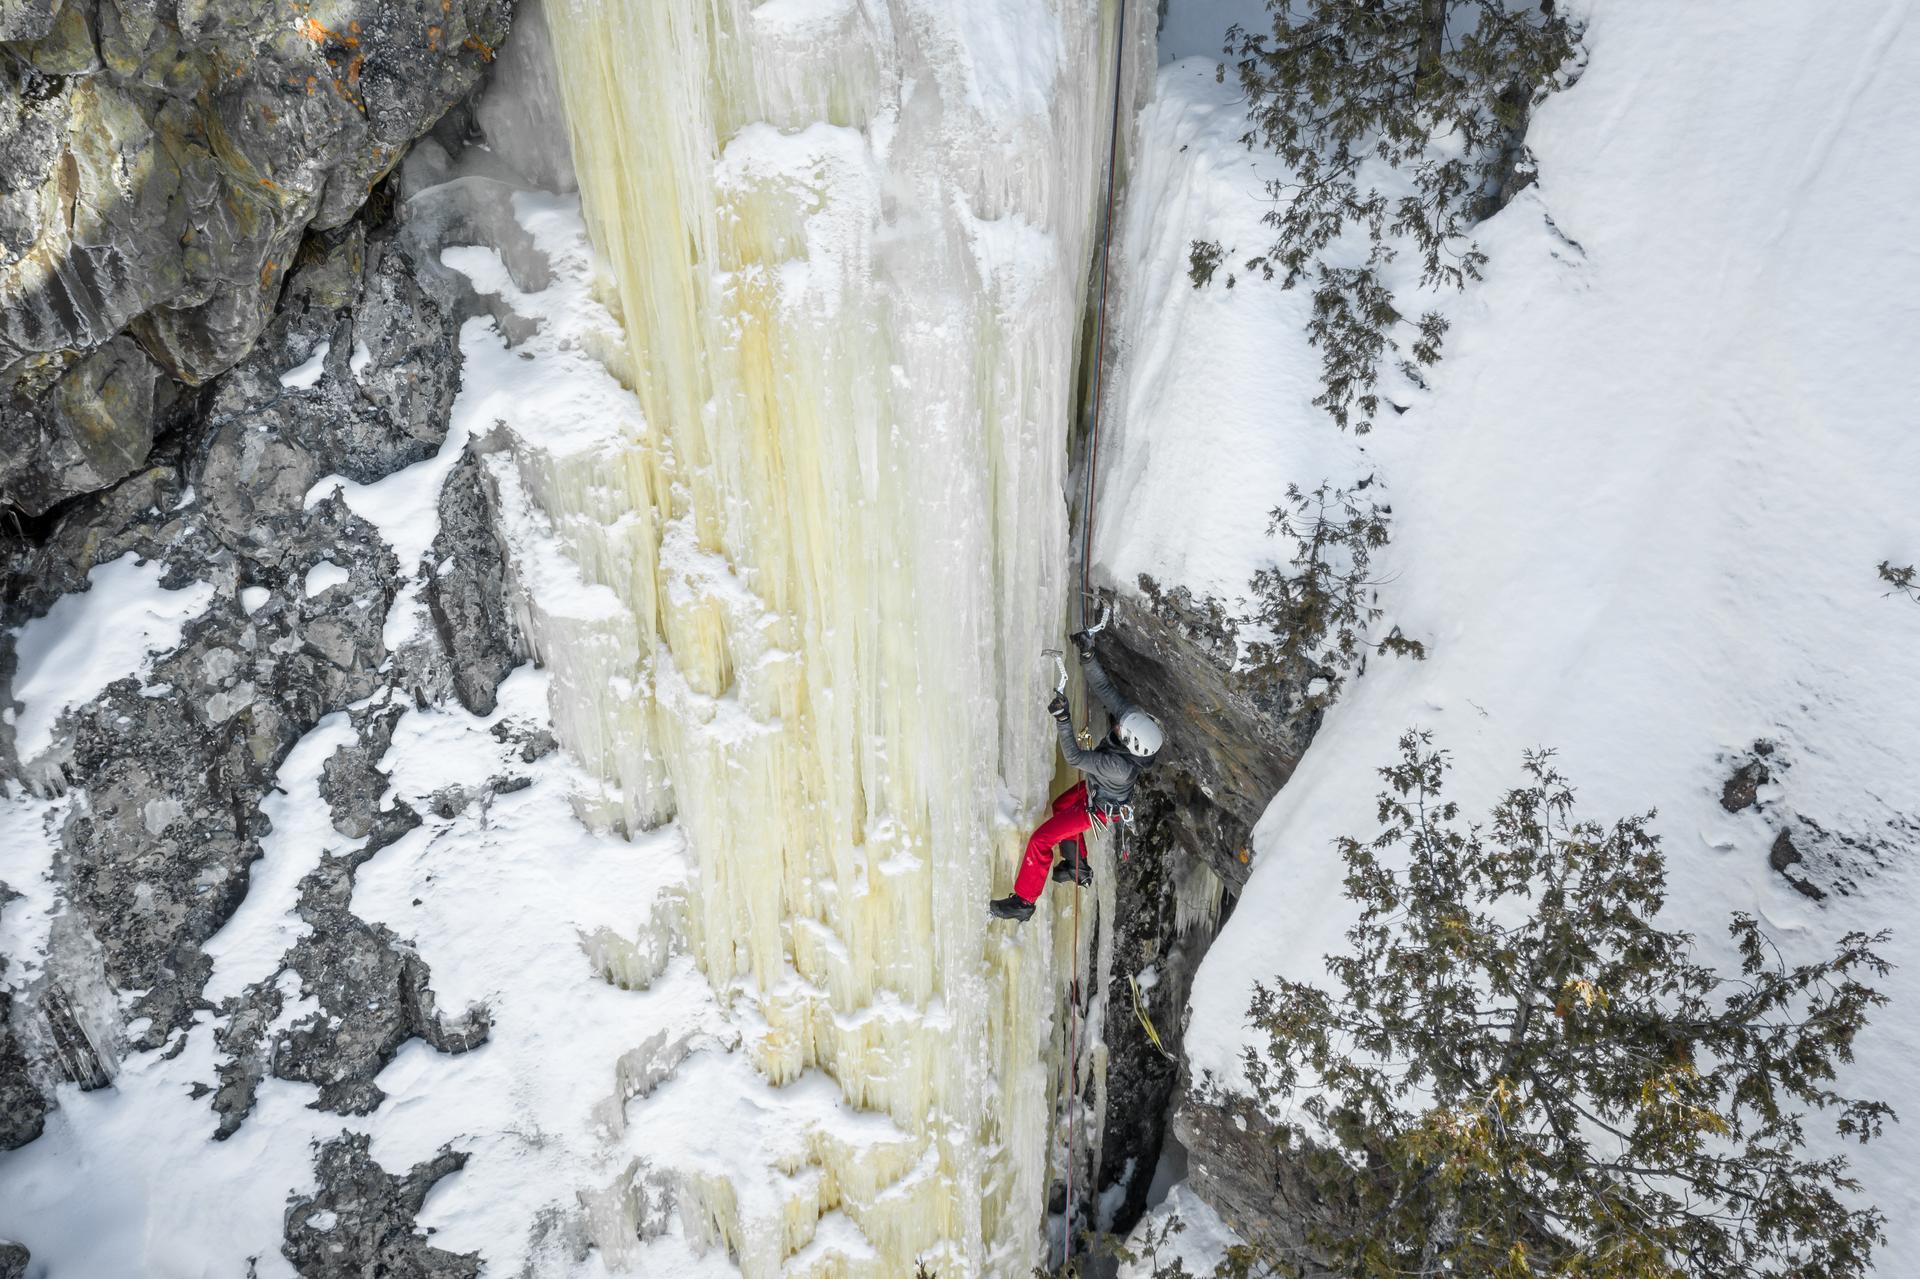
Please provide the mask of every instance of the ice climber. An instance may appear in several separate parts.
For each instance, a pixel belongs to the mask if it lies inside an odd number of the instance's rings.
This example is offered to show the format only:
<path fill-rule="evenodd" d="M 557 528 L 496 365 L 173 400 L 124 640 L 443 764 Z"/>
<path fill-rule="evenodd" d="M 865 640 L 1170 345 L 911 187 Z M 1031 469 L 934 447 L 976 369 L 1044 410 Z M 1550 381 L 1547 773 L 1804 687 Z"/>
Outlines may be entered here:
<path fill-rule="evenodd" d="M 994 917 L 1023 921 L 1030 918 L 1046 881 L 1055 846 L 1065 844 L 1064 856 L 1051 870 L 1054 880 L 1087 885 L 1092 877 L 1081 837 L 1097 820 L 1103 827 L 1128 814 L 1135 780 L 1152 764 L 1165 739 L 1158 722 L 1119 693 L 1094 655 L 1093 636 L 1082 630 L 1071 637 L 1083 665 L 1087 685 L 1112 716 L 1113 726 L 1107 738 L 1089 750 L 1079 747 L 1066 694 L 1057 692 L 1047 708 L 1057 722 L 1061 750 L 1067 762 L 1083 774 L 1083 779 L 1052 800 L 1052 813 L 1030 836 L 1012 894 L 990 902 L 990 912 Z"/>

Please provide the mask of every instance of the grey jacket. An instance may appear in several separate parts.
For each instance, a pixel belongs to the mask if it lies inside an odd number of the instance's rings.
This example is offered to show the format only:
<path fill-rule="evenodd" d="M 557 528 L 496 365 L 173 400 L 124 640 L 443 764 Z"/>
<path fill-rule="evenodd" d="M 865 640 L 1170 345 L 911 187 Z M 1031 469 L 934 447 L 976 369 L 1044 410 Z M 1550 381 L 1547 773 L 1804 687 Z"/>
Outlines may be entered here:
<path fill-rule="evenodd" d="M 1092 807 L 1117 807 L 1130 803 L 1135 781 L 1151 761 L 1137 758 L 1109 737 L 1090 748 L 1080 748 L 1071 720 L 1060 720 L 1057 726 L 1062 753 L 1067 762 L 1085 775 Z M 1119 693 L 1096 658 L 1089 657 L 1083 660 L 1083 670 L 1087 686 L 1108 711 L 1116 724 L 1126 713 L 1139 709 Z"/>

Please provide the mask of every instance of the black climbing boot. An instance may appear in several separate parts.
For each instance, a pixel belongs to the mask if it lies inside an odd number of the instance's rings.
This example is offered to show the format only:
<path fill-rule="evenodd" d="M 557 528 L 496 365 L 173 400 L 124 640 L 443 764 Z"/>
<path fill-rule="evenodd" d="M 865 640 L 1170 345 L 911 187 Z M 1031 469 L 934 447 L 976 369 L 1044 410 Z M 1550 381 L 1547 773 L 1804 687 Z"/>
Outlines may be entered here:
<path fill-rule="evenodd" d="M 1023 922 L 1031 918 L 1035 909 L 1034 903 L 1026 901 L 1015 894 L 990 902 L 990 913 L 993 917 Z"/>
<path fill-rule="evenodd" d="M 1066 883 L 1074 883 L 1082 887 L 1091 885 L 1093 881 L 1093 873 L 1090 865 L 1085 856 L 1077 852 L 1065 852 L 1057 859 L 1052 868 L 1052 878 L 1055 882 Z"/>

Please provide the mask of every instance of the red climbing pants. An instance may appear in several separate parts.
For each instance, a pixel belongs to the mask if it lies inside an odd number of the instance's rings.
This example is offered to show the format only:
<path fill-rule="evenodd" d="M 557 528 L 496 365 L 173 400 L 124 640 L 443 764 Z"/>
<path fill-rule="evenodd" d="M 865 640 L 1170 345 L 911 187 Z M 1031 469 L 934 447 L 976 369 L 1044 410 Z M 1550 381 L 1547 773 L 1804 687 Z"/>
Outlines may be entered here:
<path fill-rule="evenodd" d="M 1090 828 L 1096 818 L 1089 812 L 1087 788 L 1083 780 L 1053 799 L 1051 816 L 1034 831 L 1027 844 L 1022 864 L 1014 885 L 1014 894 L 1028 902 L 1036 901 L 1044 888 L 1051 865 L 1054 846 L 1070 839 L 1080 845 L 1077 851 L 1084 858 L 1084 844 L 1075 838 Z M 1105 826 L 1107 819 L 1103 814 L 1098 820 Z"/>

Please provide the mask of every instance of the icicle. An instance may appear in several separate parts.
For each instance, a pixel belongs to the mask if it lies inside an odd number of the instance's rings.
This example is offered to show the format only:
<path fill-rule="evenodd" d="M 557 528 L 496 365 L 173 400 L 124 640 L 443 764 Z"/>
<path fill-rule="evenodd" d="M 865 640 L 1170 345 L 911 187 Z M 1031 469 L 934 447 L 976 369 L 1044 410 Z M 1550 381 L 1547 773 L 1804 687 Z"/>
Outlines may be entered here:
<path fill-rule="evenodd" d="M 1224 893 L 1224 882 L 1198 857 L 1180 857 L 1175 883 L 1175 926 L 1177 934 L 1184 936 L 1196 931 L 1211 933 L 1217 926 Z"/>
<path fill-rule="evenodd" d="M 745 1274 L 902 1275 L 922 1258 L 945 1276 L 1024 1272 L 1037 1257 L 1068 963 L 1046 921 L 989 930 L 984 903 L 1009 885 L 1024 823 L 1042 810 L 1054 769 L 1039 648 L 1056 641 L 1066 609 L 1065 441 L 1105 127 L 1112 0 L 1034 0 L 995 6 L 663 0 L 572 0 L 548 12 L 588 226 L 606 265 L 606 315 L 625 321 L 625 349 L 609 341 L 612 324 L 585 325 L 580 339 L 638 399 L 632 417 L 595 425 L 596 441 L 522 439 L 507 459 L 489 459 L 503 501 L 542 535 L 515 550 L 525 634 L 552 676 L 556 730 L 605 794 L 584 800 L 590 816 L 632 829 L 676 821 L 697 869 L 676 931 L 736 1017 L 745 1056 L 774 1089 L 823 1070 L 849 1107 L 887 1117 L 859 1139 L 819 1126 L 780 1149 L 762 1189 L 699 1170 L 655 1169 L 591 1196 L 592 1229 L 610 1266 L 632 1260 L 630 1228 L 649 1213 L 646 1185 L 668 1185 L 687 1239 L 731 1251 Z M 656 917 L 636 942 L 596 935 L 587 951 L 607 979 L 645 985 L 666 961 Z M 686 1046 L 642 1044 L 625 1060 L 613 1103 L 644 1124 L 644 1094 Z M 1104 992 L 1110 929 L 1088 927 L 1086 980 Z M 1081 1063 L 1098 1105 L 1105 1062 L 1092 1052 Z M 1111 878 L 1084 906 L 1090 919 L 1112 911 Z"/>

